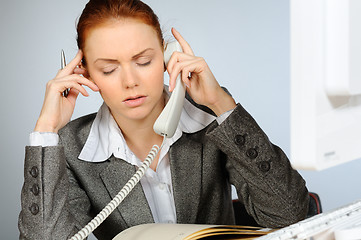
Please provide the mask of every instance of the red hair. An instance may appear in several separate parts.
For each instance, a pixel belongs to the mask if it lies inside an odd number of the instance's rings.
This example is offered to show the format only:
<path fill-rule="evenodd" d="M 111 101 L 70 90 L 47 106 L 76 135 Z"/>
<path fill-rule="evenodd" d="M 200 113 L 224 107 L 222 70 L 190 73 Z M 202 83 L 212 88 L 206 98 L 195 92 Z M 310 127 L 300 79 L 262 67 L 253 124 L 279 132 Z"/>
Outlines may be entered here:
<path fill-rule="evenodd" d="M 92 29 L 116 20 L 121 20 L 127 18 L 131 18 L 139 20 L 144 23 L 154 28 L 159 39 L 161 46 L 163 46 L 163 35 L 160 26 L 159 19 L 150 7 L 146 4 L 139 0 L 90 0 L 86 5 L 79 19 L 77 26 L 77 31 L 78 35 L 77 39 L 78 49 L 84 49 L 85 40 L 88 32 Z"/>

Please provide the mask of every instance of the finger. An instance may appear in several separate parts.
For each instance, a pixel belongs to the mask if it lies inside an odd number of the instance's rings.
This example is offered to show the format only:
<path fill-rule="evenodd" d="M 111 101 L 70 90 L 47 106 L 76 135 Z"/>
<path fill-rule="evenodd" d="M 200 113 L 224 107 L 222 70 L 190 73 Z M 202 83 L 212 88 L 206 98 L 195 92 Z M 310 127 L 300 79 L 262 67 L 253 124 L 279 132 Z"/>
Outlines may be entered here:
<path fill-rule="evenodd" d="M 82 76 L 75 74 L 71 74 L 73 75 L 66 76 L 62 78 L 58 79 L 55 80 L 55 81 L 63 83 L 65 85 L 66 85 L 66 81 L 74 81 L 79 84 L 82 85 L 84 85 L 88 87 L 92 90 L 95 91 L 99 91 L 99 89 L 97 85 L 92 81 Z"/>
<path fill-rule="evenodd" d="M 181 73 L 181 78 L 184 83 L 189 87 L 191 87 L 191 82 L 194 77 L 197 73 L 199 69 L 199 66 L 194 62 L 192 62 L 184 66 L 183 67 Z"/>
<path fill-rule="evenodd" d="M 173 36 L 174 36 L 181 46 L 183 50 L 183 52 L 191 55 L 194 55 L 193 51 L 189 44 L 188 43 L 175 28 L 172 28 L 172 32 Z"/>
<path fill-rule="evenodd" d="M 82 50 L 78 50 L 78 51 L 75 57 L 69 62 L 65 68 L 74 69 L 81 64 L 81 61 L 83 57 L 83 53 Z"/>
<path fill-rule="evenodd" d="M 171 72 L 173 71 L 174 65 L 178 63 L 179 62 L 187 61 L 190 60 L 195 59 L 195 56 L 180 52 L 174 52 L 171 57 L 168 63 L 167 68 L 168 71 Z"/>
<path fill-rule="evenodd" d="M 191 86 L 191 79 L 190 81 L 191 72 L 187 71 L 185 71 L 185 68 L 181 73 L 181 78 L 182 80 L 187 86 L 189 89 Z"/>
<path fill-rule="evenodd" d="M 86 70 L 82 68 L 76 67 L 78 68 L 75 68 L 73 73 L 76 74 L 80 75 L 84 75 L 86 72 Z"/>
<path fill-rule="evenodd" d="M 73 74 L 74 75 L 67 76 L 60 79 L 50 80 L 47 86 L 48 87 L 50 92 L 57 92 L 62 94 L 64 90 L 69 89 L 75 88 L 85 96 L 89 95 L 82 85 L 87 86 L 94 91 L 99 91 L 99 89 L 94 83 L 87 79 L 79 75 Z"/>
<path fill-rule="evenodd" d="M 81 85 L 76 82 L 72 82 L 68 81 L 64 87 L 62 91 L 62 88 L 60 92 L 62 96 L 64 90 L 69 89 L 70 89 L 70 90 L 69 94 L 72 91 L 76 90 L 82 94 L 82 95 L 86 97 L 90 95 L 89 94 L 83 86 L 84 85 Z"/>
<path fill-rule="evenodd" d="M 181 74 L 185 65 L 189 63 L 183 62 L 178 62 L 173 68 L 170 75 L 169 82 L 169 91 L 173 91 L 176 85 L 176 80 L 179 74 Z M 187 74 L 189 74 L 188 72 Z"/>
<path fill-rule="evenodd" d="M 97 85 L 92 81 L 91 81 L 84 77 L 76 75 L 73 76 L 79 76 L 75 78 L 77 79 L 77 82 L 78 84 L 87 86 L 88 87 L 92 90 L 96 92 L 100 90 L 99 89 Z"/>
<path fill-rule="evenodd" d="M 77 90 L 73 88 L 73 89 L 70 90 L 67 98 L 74 106 L 76 101 L 76 100 L 80 92 Z"/>
<path fill-rule="evenodd" d="M 182 61 L 175 63 L 173 68 L 170 73 L 169 82 L 169 90 L 172 92 L 176 84 L 176 80 L 177 76 L 181 73 L 188 77 L 190 73 L 196 69 L 196 65 L 199 59 L 193 58 L 190 59 L 185 61 Z M 188 67 L 186 70 L 185 67 L 188 66 Z M 187 83 L 186 80 L 185 83 Z"/>
<path fill-rule="evenodd" d="M 96 92 L 97 91 L 99 91 L 99 87 L 92 81 L 82 76 L 81 76 L 74 74 L 73 76 L 77 77 L 75 78 L 80 80 L 77 82 L 88 87 L 92 90 Z"/>
<path fill-rule="evenodd" d="M 83 54 L 81 50 L 79 50 L 75 57 L 67 64 L 65 68 L 58 72 L 57 77 L 60 77 L 72 74 L 77 66 L 81 63 L 81 60 L 83 56 Z"/>
<path fill-rule="evenodd" d="M 74 90 L 76 90 L 81 93 L 82 93 L 83 96 L 89 96 L 89 95 L 83 86 L 74 81 L 67 81 L 63 82 L 49 81 L 47 85 L 46 96 L 47 99 L 51 99 L 58 98 L 58 96 L 61 96 L 62 99 L 64 90 L 69 89 L 70 89 L 69 94 L 72 93 L 73 95 Z"/>

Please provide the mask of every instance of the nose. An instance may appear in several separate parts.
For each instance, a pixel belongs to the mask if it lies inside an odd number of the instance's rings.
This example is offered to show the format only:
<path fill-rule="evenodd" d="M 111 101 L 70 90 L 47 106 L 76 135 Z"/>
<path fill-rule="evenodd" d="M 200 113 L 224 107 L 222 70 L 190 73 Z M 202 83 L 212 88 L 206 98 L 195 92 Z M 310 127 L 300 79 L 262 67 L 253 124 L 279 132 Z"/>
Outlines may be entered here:
<path fill-rule="evenodd" d="M 137 85 L 138 87 L 138 77 L 137 77 L 135 72 L 132 68 L 128 67 L 127 68 L 123 68 L 121 79 L 121 80 L 123 87 L 127 89 L 136 87 Z"/>

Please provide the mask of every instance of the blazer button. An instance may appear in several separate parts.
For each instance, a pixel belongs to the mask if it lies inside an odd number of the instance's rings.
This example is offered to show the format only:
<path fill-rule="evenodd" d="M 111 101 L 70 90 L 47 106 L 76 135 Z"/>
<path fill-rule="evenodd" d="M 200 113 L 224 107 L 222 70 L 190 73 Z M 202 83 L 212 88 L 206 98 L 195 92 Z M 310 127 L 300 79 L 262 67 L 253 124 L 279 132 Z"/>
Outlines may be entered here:
<path fill-rule="evenodd" d="M 34 215 L 38 214 L 39 212 L 39 206 L 37 204 L 33 203 L 30 207 L 30 212 Z"/>
<path fill-rule="evenodd" d="M 40 190 L 38 184 L 34 184 L 31 189 L 30 189 L 32 193 L 36 196 L 39 195 Z"/>
<path fill-rule="evenodd" d="M 270 169 L 270 163 L 267 161 L 262 161 L 259 165 L 259 169 L 263 172 L 268 172 Z"/>
<path fill-rule="evenodd" d="M 35 178 L 38 176 L 39 172 L 38 168 L 35 166 L 33 166 L 30 171 L 30 175 Z"/>
<path fill-rule="evenodd" d="M 256 149 L 254 148 L 249 148 L 246 153 L 246 154 L 249 158 L 254 159 L 258 156 L 258 153 Z"/>
<path fill-rule="evenodd" d="M 240 145 L 241 146 L 245 144 L 245 137 L 241 135 L 236 135 L 234 140 L 235 144 Z"/>

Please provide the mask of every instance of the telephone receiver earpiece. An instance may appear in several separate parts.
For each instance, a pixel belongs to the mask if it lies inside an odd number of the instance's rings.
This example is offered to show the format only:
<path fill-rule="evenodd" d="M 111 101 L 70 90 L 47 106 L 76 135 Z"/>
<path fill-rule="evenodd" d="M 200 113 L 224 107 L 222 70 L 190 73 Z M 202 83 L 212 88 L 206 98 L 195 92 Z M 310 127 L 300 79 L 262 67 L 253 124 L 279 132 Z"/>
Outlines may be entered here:
<path fill-rule="evenodd" d="M 167 104 L 155 122 L 153 128 L 156 133 L 162 136 L 169 138 L 173 136 L 178 125 L 179 120 L 182 112 L 185 95 L 185 86 L 181 79 L 181 74 L 179 74 L 176 79 L 176 85 Z M 164 61 L 166 66 L 168 66 L 169 61 L 174 51 L 182 52 L 182 49 L 178 41 L 174 41 L 166 44 L 164 54 Z"/>

